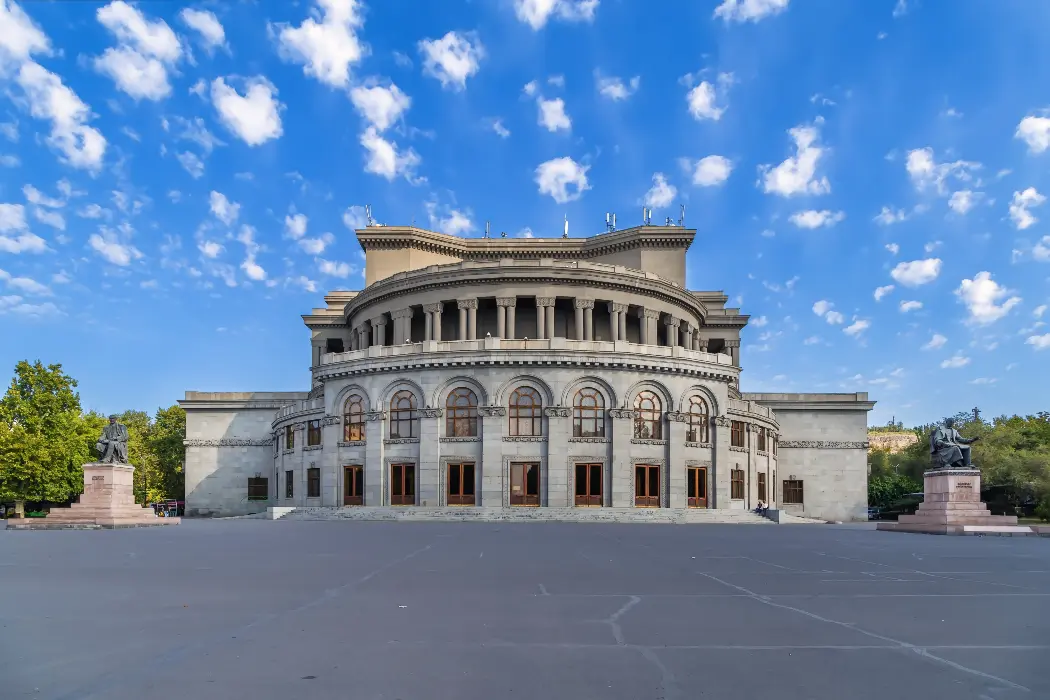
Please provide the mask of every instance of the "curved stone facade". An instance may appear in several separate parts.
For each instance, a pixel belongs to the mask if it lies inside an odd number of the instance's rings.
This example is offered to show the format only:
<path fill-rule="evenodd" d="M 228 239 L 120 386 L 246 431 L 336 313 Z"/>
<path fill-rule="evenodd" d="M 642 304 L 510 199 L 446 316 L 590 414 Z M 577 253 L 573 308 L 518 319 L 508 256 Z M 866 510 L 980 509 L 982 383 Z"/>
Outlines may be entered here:
<path fill-rule="evenodd" d="M 646 227 L 585 239 L 467 240 L 418 230 L 375 227 L 359 231 L 372 283 L 361 292 L 334 292 L 304 320 L 311 332 L 312 391 L 301 394 L 187 394 L 187 513 L 224 514 L 273 506 L 694 508 L 751 509 L 760 500 L 808 515 L 844 519 L 858 517 L 866 502 L 864 448 L 867 395 L 748 395 L 739 393 L 741 331 L 748 321 L 718 292 L 692 292 L 684 289 L 684 253 L 695 232 L 675 227 Z M 791 446 L 801 459 L 786 459 L 778 445 Z M 781 427 L 785 412 L 796 431 Z"/>

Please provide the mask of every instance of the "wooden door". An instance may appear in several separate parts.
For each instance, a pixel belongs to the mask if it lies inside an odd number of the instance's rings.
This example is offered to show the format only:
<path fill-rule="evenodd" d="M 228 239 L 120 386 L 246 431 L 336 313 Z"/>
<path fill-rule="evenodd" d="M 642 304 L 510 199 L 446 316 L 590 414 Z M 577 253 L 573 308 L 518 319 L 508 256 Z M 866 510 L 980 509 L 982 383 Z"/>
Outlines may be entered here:
<path fill-rule="evenodd" d="M 475 465 L 471 463 L 460 463 L 458 464 L 448 464 L 447 471 L 447 505 L 475 505 Z"/>
<path fill-rule="evenodd" d="M 687 470 L 687 507 L 708 508 L 707 487 L 707 468 L 703 467 L 689 467 Z"/>
<path fill-rule="evenodd" d="M 358 506 L 363 505 L 363 467 L 359 466 L 346 466 L 344 469 L 344 505 L 348 506 L 353 505 Z"/>
<path fill-rule="evenodd" d="M 510 465 L 510 496 L 509 501 L 511 506 L 540 506 L 540 465 L 536 463 L 516 463 Z"/>
<path fill-rule="evenodd" d="M 391 505 L 415 505 L 415 464 L 391 464 L 390 473 Z"/>
<path fill-rule="evenodd" d="M 656 465 L 635 465 L 635 507 L 660 507 L 660 467 Z"/>
<path fill-rule="evenodd" d="M 603 506 L 603 464 L 576 464 L 575 487 L 575 506 L 598 507 Z"/>

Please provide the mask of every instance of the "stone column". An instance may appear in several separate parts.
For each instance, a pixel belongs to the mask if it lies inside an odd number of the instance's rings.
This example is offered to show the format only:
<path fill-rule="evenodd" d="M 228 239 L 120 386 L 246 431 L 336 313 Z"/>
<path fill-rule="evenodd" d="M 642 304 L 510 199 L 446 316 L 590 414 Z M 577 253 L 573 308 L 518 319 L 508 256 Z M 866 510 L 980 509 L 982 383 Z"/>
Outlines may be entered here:
<path fill-rule="evenodd" d="M 648 344 L 648 325 L 647 318 L 645 315 L 645 310 L 642 308 L 637 308 L 637 315 L 640 321 L 640 325 L 639 344 Z"/>
<path fill-rule="evenodd" d="M 638 313 L 641 321 L 642 333 L 641 344 L 658 345 L 658 327 L 657 323 L 661 313 L 657 310 L 640 308 Z"/>
<path fill-rule="evenodd" d="M 380 316 L 372 319 L 373 339 L 373 345 L 382 346 L 386 344 L 386 328 L 387 322 L 385 316 Z"/>
<path fill-rule="evenodd" d="M 341 416 L 326 416 L 322 421 L 322 439 L 323 449 L 319 452 L 312 453 L 320 457 L 321 467 L 321 506 L 342 506 L 342 501 L 340 489 L 341 477 L 341 466 L 338 462 L 338 443 L 342 437 Z"/>
<path fill-rule="evenodd" d="M 708 507 L 726 509 L 731 508 L 730 487 L 730 470 L 734 468 L 732 457 L 733 453 L 729 449 L 731 438 L 731 422 L 725 415 L 712 417 L 711 439 L 713 444 L 713 462 L 712 467 L 713 473 L 709 478 L 709 496 L 712 500 Z"/>
<path fill-rule="evenodd" d="M 679 337 L 678 337 L 681 320 L 672 316 L 666 316 L 664 322 L 666 329 L 666 341 L 668 346 L 672 348 L 678 346 Z"/>
<path fill-rule="evenodd" d="M 626 341 L 625 326 L 627 305 L 621 303 L 609 302 L 607 305 L 610 315 L 610 337 L 613 342 L 620 341 Z"/>
<path fill-rule="evenodd" d="M 507 317 L 507 339 L 516 339 L 516 298 L 510 298 L 511 303 L 507 307 L 506 311 Z"/>
<path fill-rule="evenodd" d="M 708 352 L 709 343 L 707 338 L 700 337 L 699 332 L 695 342 L 696 350 L 703 352 Z"/>
<path fill-rule="evenodd" d="M 480 501 L 476 505 L 487 507 L 501 507 L 503 502 L 503 444 L 502 439 L 507 412 L 504 406 L 483 406 L 478 409 L 482 432 L 481 486 Z"/>
<path fill-rule="evenodd" d="M 418 411 L 420 430 L 420 444 L 418 470 L 417 496 L 419 504 L 429 507 L 435 507 L 439 505 L 441 496 L 439 492 L 440 481 L 439 472 L 441 467 L 440 462 L 440 421 L 442 417 L 443 409 L 437 408 L 423 408 Z"/>
<path fill-rule="evenodd" d="M 384 462 L 385 452 L 383 440 L 385 429 L 385 411 L 370 411 L 365 414 L 365 437 L 366 441 L 364 473 L 364 505 L 374 507 L 389 504 L 388 481 L 388 475 Z"/>
<path fill-rule="evenodd" d="M 468 315 L 467 313 L 470 302 L 477 300 L 465 299 L 457 300 L 457 306 L 459 313 L 459 332 L 457 340 L 468 340 Z"/>
<path fill-rule="evenodd" d="M 424 341 L 429 341 L 433 340 L 433 314 L 424 309 L 425 319 L 425 324 Z"/>
<path fill-rule="evenodd" d="M 591 303 L 584 308 L 584 322 L 585 340 L 589 341 L 593 340 L 594 335 L 593 312 L 593 308 L 594 304 L 593 300 L 587 300 Z"/>
<path fill-rule="evenodd" d="M 512 297 L 508 298 L 504 298 L 496 297 L 497 309 L 497 327 L 498 337 L 502 339 L 510 339 L 513 335 L 513 329 L 508 333 L 508 321 L 513 319 L 511 310 L 516 302 L 516 298 Z"/>
<path fill-rule="evenodd" d="M 540 304 L 540 300 L 537 298 L 536 320 L 537 318 L 536 336 L 535 334 L 536 339 L 543 339 L 543 336 L 545 328 L 545 307 Z"/>
<path fill-rule="evenodd" d="M 612 437 L 611 465 L 606 475 L 609 486 L 606 490 L 605 505 L 615 507 L 632 507 L 634 503 L 633 464 L 630 459 L 634 412 L 627 409 L 610 409 L 608 413 L 611 419 Z"/>
<path fill-rule="evenodd" d="M 441 341 L 441 317 L 443 304 L 441 302 L 425 305 L 423 309 L 429 320 L 431 329 L 427 334 L 426 340 L 430 340 Z"/>
<path fill-rule="evenodd" d="M 583 299 L 574 299 L 574 336 L 576 340 L 585 340 L 584 327 L 584 304 L 589 300 Z"/>
<path fill-rule="evenodd" d="M 545 301 L 548 301 L 547 308 L 545 314 L 545 321 L 546 329 L 544 335 L 545 339 L 552 339 L 555 334 L 555 319 L 554 298 L 546 298 Z"/>
<path fill-rule="evenodd" d="M 621 304 L 622 309 L 618 314 L 618 322 L 619 330 L 617 335 L 619 340 L 623 342 L 627 342 L 627 328 L 626 324 L 627 314 L 627 304 Z"/>
<path fill-rule="evenodd" d="M 667 468 L 665 476 L 667 480 L 666 485 L 667 501 L 662 504 L 670 508 L 685 508 L 687 504 L 686 497 L 686 452 L 685 443 L 689 417 L 687 413 L 668 412 L 668 455 Z"/>
<path fill-rule="evenodd" d="M 572 503 L 569 498 L 571 480 L 574 476 L 575 467 L 568 462 L 568 440 L 571 429 L 571 409 L 567 407 L 548 407 L 544 409 L 547 419 L 547 465 L 546 474 L 541 474 L 541 505 L 549 507 L 570 507 Z"/>
<path fill-rule="evenodd" d="M 537 337 L 540 339 L 549 339 L 553 337 L 554 333 L 554 310 L 553 308 L 555 299 L 552 297 L 536 297 L 537 311 Z"/>
<path fill-rule="evenodd" d="M 726 348 L 730 351 L 728 353 L 731 357 L 733 366 L 738 367 L 740 366 L 740 339 L 731 339 L 726 341 Z"/>
<path fill-rule="evenodd" d="M 467 310 L 468 314 L 468 340 L 475 340 L 477 337 L 477 299 L 471 299 Z"/>
<path fill-rule="evenodd" d="M 392 340 L 394 345 L 400 345 L 404 344 L 406 340 L 411 340 L 411 320 L 413 316 L 413 310 L 410 308 L 404 308 L 391 313 L 394 323 L 393 329 L 394 335 Z"/>

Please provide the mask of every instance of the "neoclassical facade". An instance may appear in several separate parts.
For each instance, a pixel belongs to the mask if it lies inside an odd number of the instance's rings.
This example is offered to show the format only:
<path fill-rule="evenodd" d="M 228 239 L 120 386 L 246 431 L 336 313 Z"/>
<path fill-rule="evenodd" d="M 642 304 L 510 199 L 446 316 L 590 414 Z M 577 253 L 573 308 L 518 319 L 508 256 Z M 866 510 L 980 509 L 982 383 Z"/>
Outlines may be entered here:
<path fill-rule="evenodd" d="M 310 331 L 311 389 L 307 392 L 187 393 L 186 500 L 189 515 L 234 515 L 279 506 L 350 508 L 545 508 L 590 508 L 751 509 L 761 500 L 787 512 L 834 520 L 867 519 L 866 426 L 872 403 L 865 394 L 741 394 L 741 332 L 749 320 L 719 292 L 687 290 L 684 259 L 696 231 L 678 226 L 645 226 L 579 239 L 469 239 L 408 227 L 372 226 L 356 232 L 366 255 L 366 287 L 360 291 L 335 291 L 302 319 Z"/>

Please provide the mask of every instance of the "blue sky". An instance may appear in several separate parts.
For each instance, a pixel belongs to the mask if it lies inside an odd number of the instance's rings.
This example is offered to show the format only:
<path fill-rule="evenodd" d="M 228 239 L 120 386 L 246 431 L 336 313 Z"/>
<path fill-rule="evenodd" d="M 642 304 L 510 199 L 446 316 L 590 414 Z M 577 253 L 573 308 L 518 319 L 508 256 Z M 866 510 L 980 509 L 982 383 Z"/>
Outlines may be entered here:
<path fill-rule="evenodd" d="M 481 235 L 485 221 L 509 235 L 558 236 L 567 215 L 573 237 L 600 233 L 606 212 L 617 212 L 620 228 L 639 223 L 645 202 L 658 222 L 687 206 L 686 224 L 698 232 L 687 262 L 690 288 L 723 290 L 752 317 L 742 352 L 744 391 L 868 391 L 879 403 L 870 421 L 923 422 L 976 405 L 987 415 L 1044 410 L 1050 383 L 1050 202 L 1050 48 L 1044 40 L 1050 7 L 1025 0 L 978 1 L 704 0 L 650 3 L 621 0 L 419 0 L 221 3 L 0 2 L 0 365 L 7 373 L 20 358 L 59 362 L 79 380 L 84 407 L 107 411 L 170 405 L 187 390 L 305 390 L 309 384 L 309 341 L 301 319 L 329 288 L 361 288 L 363 257 L 349 226 L 360 225 L 365 203 L 384 224 L 415 224 L 462 235 Z"/>

